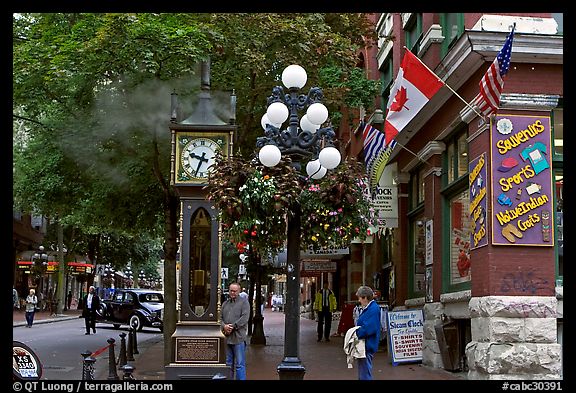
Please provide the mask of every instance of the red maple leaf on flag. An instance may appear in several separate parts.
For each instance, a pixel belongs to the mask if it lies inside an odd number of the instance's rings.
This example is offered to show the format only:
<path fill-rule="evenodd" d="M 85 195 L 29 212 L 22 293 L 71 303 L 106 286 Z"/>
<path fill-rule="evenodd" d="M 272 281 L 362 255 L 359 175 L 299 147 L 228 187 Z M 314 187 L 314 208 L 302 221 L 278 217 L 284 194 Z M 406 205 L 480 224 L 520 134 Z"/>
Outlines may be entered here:
<path fill-rule="evenodd" d="M 406 95 L 406 89 L 405 87 L 401 87 L 397 92 L 395 96 L 394 101 L 391 105 L 390 108 L 391 111 L 398 112 L 404 108 L 404 107 L 408 110 L 410 109 L 404 105 L 408 100 L 408 99 Z"/>

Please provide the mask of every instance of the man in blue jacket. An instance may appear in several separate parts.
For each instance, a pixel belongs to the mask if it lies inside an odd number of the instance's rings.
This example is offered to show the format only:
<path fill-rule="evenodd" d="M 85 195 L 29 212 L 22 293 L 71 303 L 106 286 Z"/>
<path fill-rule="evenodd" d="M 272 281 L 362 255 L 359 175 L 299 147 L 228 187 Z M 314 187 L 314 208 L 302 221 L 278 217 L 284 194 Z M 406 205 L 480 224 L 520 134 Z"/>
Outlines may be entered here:
<path fill-rule="evenodd" d="M 380 340 L 381 323 L 380 314 L 380 307 L 374 300 L 374 292 L 369 286 L 360 286 L 357 291 L 356 294 L 360 303 L 360 313 L 355 325 L 360 327 L 356 331 L 357 338 L 365 340 L 365 358 L 358 358 L 358 380 L 372 380 L 372 375 L 373 357 L 378 348 Z"/>

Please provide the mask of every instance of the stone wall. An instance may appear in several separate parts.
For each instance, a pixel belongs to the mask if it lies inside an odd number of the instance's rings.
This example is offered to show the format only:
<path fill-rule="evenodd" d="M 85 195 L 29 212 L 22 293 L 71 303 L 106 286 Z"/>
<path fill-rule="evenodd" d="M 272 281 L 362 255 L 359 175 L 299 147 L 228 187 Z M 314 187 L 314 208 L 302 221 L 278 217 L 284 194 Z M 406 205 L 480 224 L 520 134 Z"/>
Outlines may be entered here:
<path fill-rule="evenodd" d="M 469 303 L 471 322 L 472 341 L 466 346 L 466 354 L 469 368 L 468 379 L 498 380 L 531 379 L 561 379 L 562 372 L 561 361 L 561 346 L 557 341 L 557 297 L 501 296 L 473 297 Z"/>

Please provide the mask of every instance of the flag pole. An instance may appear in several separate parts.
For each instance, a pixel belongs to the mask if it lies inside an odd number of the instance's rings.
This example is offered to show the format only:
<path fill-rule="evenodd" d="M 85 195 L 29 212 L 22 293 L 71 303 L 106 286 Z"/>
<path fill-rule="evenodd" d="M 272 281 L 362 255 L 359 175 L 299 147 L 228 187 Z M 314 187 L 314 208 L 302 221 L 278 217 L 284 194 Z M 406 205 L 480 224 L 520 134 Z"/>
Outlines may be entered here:
<path fill-rule="evenodd" d="M 411 150 L 404 145 L 395 140 L 395 143 L 401 147 L 402 148 L 406 150 L 417 158 L 422 162 L 429 165 L 429 166 L 433 167 L 433 165 L 427 161 L 424 160 L 419 156 Z"/>
<path fill-rule="evenodd" d="M 443 80 L 439 77 L 422 61 L 416 56 L 415 57 L 419 59 L 420 63 L 425 67 L 440 81 L 453 93 L 472 110 L 480 117 L 484 119 L 485 119 L 485 116 L 484 116 L 473 107 L 465 100 L 454 90 Z M 412 53 L 406 46 L 403 46 L 404 49 L 411 52 Z"/>

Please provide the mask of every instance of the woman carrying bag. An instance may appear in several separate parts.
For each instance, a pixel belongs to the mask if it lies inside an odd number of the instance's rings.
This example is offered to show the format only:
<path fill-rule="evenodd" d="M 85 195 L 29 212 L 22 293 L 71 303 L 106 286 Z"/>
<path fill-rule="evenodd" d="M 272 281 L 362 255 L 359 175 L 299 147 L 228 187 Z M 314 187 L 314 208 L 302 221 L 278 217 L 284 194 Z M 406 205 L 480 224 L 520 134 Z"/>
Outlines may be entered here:
<path fill-rule="evenodd" d="M 27 327 L 31 329 L 33 322 L 35 313 L 38 302 L 38 298 L 35 294 L 35 290 L 31 288 L 29 294 L 26 299 L 25 311 L 25 315 L 27 323 Z"/>

